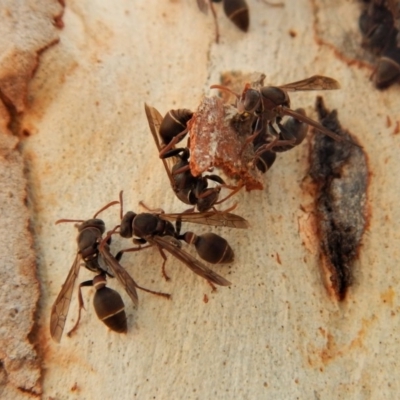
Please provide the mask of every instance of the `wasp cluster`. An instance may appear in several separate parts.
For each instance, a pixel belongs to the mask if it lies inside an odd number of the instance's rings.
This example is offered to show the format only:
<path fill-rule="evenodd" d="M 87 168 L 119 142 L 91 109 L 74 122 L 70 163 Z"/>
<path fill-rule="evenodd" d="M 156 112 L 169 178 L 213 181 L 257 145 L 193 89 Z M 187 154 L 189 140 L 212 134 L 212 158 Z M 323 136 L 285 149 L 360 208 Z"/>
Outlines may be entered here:
<path fill-rule="evenodd" d="M 243 187 L 250 190 L 263 188 L 260 177 L 275 163 L 277 153 L 288 151 L 303 142 L 311 125 L 318 134 L 314 142 L 310 174 L 316 183 L 316 212 L 319 216 L 318 232 L 321 240 L 321 255 L 327 261 L 323 263 L 329 275 L 329 288 L 339 300 L 343 300 L 352 280 L 352 268 L 366 224 L 365 209 L 368 173 L 364 152 L 348 132 L 342 129 L 336 117 L 336 111 L 329 113 L 323 104 L 322 97 L 318 101 L 317 111 L 320 118 L 319 122 L 310 119 L 302 108 L 294 110 L 290 108 L 289 92 L 303 90 L 331 90 L 340 88 L 338 82 L 328 77 L 316 75 L 306 79 L 279 86 L 263 86 L 264 75 L 256 81 L 245 85 L 242 93 L 237 93 L 227 86 L 217 85 L 211 86 L 236 97 L 234 105 L 224 103 L 220 97 L 205 97 L 195 112 L 185 109 L 170 110 L 163 118 L 154 107 L 145 106 L 148 120 L 160 157 L 163 161 L 172 188 L 179 199 L 203 211 L 224 201 Z M 230 186 L 218 175 L 203 175 L 215 167 L 222 169 L 228 177 L 235 180 L 236 186 Z M 218 193 L 223 188 L 230 188 L 231 194 L 219 201 Z M 186 147 L 175 147 L 188 133 L 190 138 Z M 207 183 L 210 179 L 218 184 L 210 189 Z"/>
<path fill-rule="evenodd" d="M 163 119 L 155 108 L 146 106 L 146 111 L 149 122 L 160 156 L 163 160 L 172 186 L 178 198 L 188 204 L 200 206 L 206 201 L 206 208 L 225 200 L 217 200 L 216 192 L 225 187 L 232 191 L 228 198 L 245 186 L 246 190 L 263 189 L 263 175 L 274 163 L 278 153 L 289 151 L 303 142 L 307 134 L 309 126 L 337 141 L 349 140 L 333 132 L 307 116 L 303 108 L 291 110 L 289 92 L 305 90 L 331 90 L 340 88 L 338 81 L 328 77 L 316 75 L 306 79 L 279 86 L 263 86 L 265 75 L 261 75 L 255 82 L 245 84 L 241 93 L 237 93 L 228 86 L 214 85 L 210 87 L 235 96 L 236 100 L 233 105 L 218 97 L 204 97 L 196 111 L 192 112 L 186 109 L 170 110 Z M 215 167 L 221 169 L 235 184 L 230 186 L 218 175 L 203 175 Z M 174 147 L 189 131 L 189 144 L 185 147 Z M 207 179 L 219 183 L 213 190 L 207 187 Z"/>
<path fill-rule="evenodd" d="M 169 110 L 164 117 L 153 107 L 145 104 L 145 111 L 153 138 L 173 191 L 179 200 L 191 207 L 183 213 L 168 214 L 160 210 L 152 210 L 143 205 L 149 212 L 137 213 L 131 211 L 124 213 L 122 191 L 118 200 L 109 203 L 88 220 L 60 220 L 56 222 L 76 222 L 79 233 L 77 238 L 78 250 L 72 266 L 64 284 L 52 308 L 50 327 L 52 339 L 60 341 L 63 333 L 74 287 L 82 261 L 85 267 L 97 275 L 93 279 L 79 284 L 79 316 L 69 335 L 77 328 L 83 303 L 81 288 L 87 286 L 95 286 L 94 307 L 99 318 L 111 329 L 117 332 L 127 332 L 127 326 L 124 302 L 118 292 L 106 287 L 107 278 L 116 277 L 136 306 L 139 302 L 136 288 L 169 299 L 169 294 L 151 290 L 138 285 L 120 263 L 123 254 L 127 252 L 140 251 L 149 247 L 157 248 L 163 258 L 162 273 L 165 279 L 169 279 L 165 269 L 167 258 L 165 252 L 169 253 L 211 284 L 214 290 L 214 285 L 229 286 L 230 282 L 215 272 L 198 259 L 181 248 L 183 242 L 194 246 L 199 258 L 208 263 L 231 263 L 234 258 L 233 249 L 223 237 L 211 232 L 200 235 L 190 231 L 181 233 L 182 222 L 244 229 L 248 227 L 248 222 L 238 215 L 230 213 L 236 206 L 221 211 L 214 208 L 245 187 L 249 190 L 257 188 L 257 177 L 268 170 L 275 161 L 277 152 L 287 151 L 302 143 L 308 132 L 308 125 L 323 134 L 332 142 L 343 143 L 346 149 L 354 147 L 351 137 L 333 125 L 317 122 L 307 117 L 303 108 L 291 110 L 288 92 L 303 90 L 330 90 L 339 88 L 338 82 L 331 78 L 318 75 L 299 81 L 279 86 L 263 86 L 263 74 L 255 83 L 246 84 L 242 93 L 237 93 L 225 86 L 217 85 L 211 86 L 236 96 L 235 105 L 226 104 L 218 97 L 204 98 L 196 112 L 185 109 Z M 120 204 L 120 222 L 103 237 L 106 231 L 104 222 L 96 217 L 101 212 L 114 204 Z M 122 238 L 133 239 L 134 247 L 120 250 L 116 255 L 112 254 L 109 247 L 113 234 L 119 234 Z M 222 167 L 228 176 L 237 180 L 234 185 L 226 183 L 220 175 L 208 173 L 215 167 Z M 189 132 L 189 142 L 186 146 L 176 147 Z M 225 188 L 231 192 L 221 199 L 219 193 Z M 327 242 L 332 235 L 326 232 Z"/>
<path fill-rule="evenodd" d="M 383 89 L 388 87 L 400 79 L 400 36 L 399 32 L 400 18 L 400 12 L 399 5 L 393 0 L 371 0 L 363 2 L 364 6 L 359 19 L 359 25 L 363 38 L 362 45 L 377 57 L 377 62 L 374 74 L 374 82 L 377 88 Z"/>
<path fill-rule="evenodd" d="M 124 253 L 156 248 L 162 256 L 162 275 L 169 280 L 165 267 L 168 252 L 211 285 L 230 286 L 230 282 L 204 264 L 231 263 L 235 253 L 225 238 L 212 232 L 198 235 L 191 231 L 181 232 L 183 221 L 211 226 L 248 229 L 248 222 L 241 216 L 231 213 L 235 206 L 221 211 L 216 208 L 243 188 L 249 190 L 263 189 L 262 176 L 274 165 L 278 153 L 289 151 L 303 142 L 310 126 L 325 139 L 316 142 L 316 153 L 311 173 L 319 186 L 318 211 L 328 226 L 319 229 L 324 250 L 331 263 L 331 279 L 338 298 L 342 299 L 351 280 L 350 265 L 356 255 L 365 224 L 360 224 L 356 234 L 349 233 L 347 215 L 338 225 L 339 229 L 331 229 L 340 212 L 332 213 L 332 209 L 348 208 L 349 202 L 356 211 L 360 202 L 365 202 L 366 166 L 361 178 L 355 173 L 355 186 L 362 181 L 364 190 L 358 198 L 343 198 L 344 203 L 339 204 L 332 183 L 338 174 L 338 169 L 327 169 L 326 158 L 340 165 L 340 171 L 353 168 L 355 158 L 363 154 L 361 149 L 341 127 L 334 114 L 330 117 L 321 100 L 317 109 L 321 122 L 309 118 L 303 108 L 291 109 L 289 93 L 297 91 L 330 90 L 339 89 L 340 85 L 335 79 L 320 75 L 278 86 L 264 86 L 264 74 L 255 81 L 244 85 L 243 89 L 237 92 L 227 85 L 214 85 L 210 87 L 235 98 L 233 105 L 219 97 L 205 97 L 195 112 L 185 108 L 169 110 L 163 117 L 155 107 L 145 104 L 145 111 L 151 133 L 171 187 L 177 198 L 191 208 L 181 213 L 166 213 L 162 210 L 152 210 L 143 205 L 148 212 L 136 213 L 132 211 L 124 213 L 122 191 L 118 200 L 109 203 L 88 220 L 60 220 L 56 222 L 78 222 L 77 253 L 65 282 L 51 310 L 50 332 L 53 339 L 59 343 L 64 330 L 75 283 L 82 265 L 95 274 L 93 279 L 81 283 L 78 290 L 79 314 L 76 322 L 69 334 L 77 329 L 83 304 L 81 287 L 95 286 L 94 306 L 97 316 L 113 331 L 123 333 L 128 330 L 124 303 L 119 293 L 107 287 L 107 279 L 116 277 L 136 307 L 139 303 L 137 289 L 165 298 L 171 295 L 140 286 L 120 263 Z M 367 5 L 360 22 L 367 47 L 380 50 L 381 61 L 386 67 L 378 68 L 377 86 L 384 87 L 394 80 L 387 70 L 386 66 L 398 68 L 394 50 L 398 52 L 397 33 L 392 15 L 383 5 L 373 2 Z M 248 9 L 243 0 L 235 2 L 224 1 L 225 11 L 230 19 L 237 24 L 236 15 L 248 22 Z M 106 233 L 105 223 L 97 215 L 114 204 L 120 204 L 119 224 Z M 134 246 L 112 253 L 110 249 L 111 237 L 116 234 L 133 241 Z M 194 246 L 198 259 L 181 247 L 185 243 Z M 214 168 L 220 168 L 228 178 L 229 182 L 214 172 Z M 228 4 L 239 8 L 234 12 L 226 9 Z M 188 143 L 179 147 L 179 143 L 188 136 Z M 388 45 L 383 46 L 382 36 L 389 39 Z M 221 190 L 229 190 L 228 194 L 221 196 Z M 386 23 L 390 19 L 390 30 Z"/>

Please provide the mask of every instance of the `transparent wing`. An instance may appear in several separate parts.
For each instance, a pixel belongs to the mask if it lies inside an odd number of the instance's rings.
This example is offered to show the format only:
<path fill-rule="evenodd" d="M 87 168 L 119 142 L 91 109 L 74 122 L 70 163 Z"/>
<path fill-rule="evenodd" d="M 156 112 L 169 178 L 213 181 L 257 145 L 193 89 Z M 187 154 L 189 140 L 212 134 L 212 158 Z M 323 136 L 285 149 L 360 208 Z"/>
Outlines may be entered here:
<path fill-rule="evenodd" d="M 81 258 L 79 252 L 75 258 L 74 262 L 64 283 L 59 294 L 54 303 L 51 310 L 50 329 L 51 336 L 54 341 L 60 342 L 65 325 L 66 320 L 68 313 L 72 295 L 73 290 L 76 279 L 79 273 L 80 263 Z"/>
<path fill-rule="evenodd" d="M 145 110 L 149 126 L 154 140 L 156 144 L 157 148 L 160 154 L 163 147 L 162 142 L 163 144 L 159 131 L 163 118 L 159 112 L 155 108 L 150 106 L 145 103 Z M 161 158 L 163 164 L 166 171 L 172 187 L 175 187 L 175 182 L 172 176 L 172 169 L 175 164 L 179 161 L 179 157 L 174 157 Z M 173 146 L 171 149 L 175 148 Z"/>
<path fill-rule="evenodd" d="M 137 306 L 139 302 L 137 292 L 136 290 L 137 284 L 129 274 L 119 263 L 110 252 L 107 244 L 99 245 L 99 251 L 101 255 L 117 279 L 124 288 L 134 304 Z"/>
<path fill-rule="evenodd" d="M 160 113 L 155 108 L 150 106 L 145 103 L 145 111 L 149 126 L 155 142 L 158 150 L 160 151 L 162 148 L 162 140 L 159 134 L 159 130 L 163 119 Z"/>
<path fill-rule="evenodd" d="M 215 284 L 223 286 L 228 286 L 232 284 L 227 280 L 210 269 L 202 263 L 188 253 L 183 250 L 171 241 L 166 238 L 159 236 L 154 236 L 152 237 L 146 237 L 146 240 L 150 243 L 152 243 L 164 249 L 170 253 L 175 257 L 184 263 L 195 273 L 207 280 Z"/>
<path fill-rule="evenodd" d="M 245 229 L 249 227 L 248 221 L 241 217 L 235 214 L 229 213 L 210 211 L 205 212 L 181 213 L 164 214 L 160 214 L 159 217 L 164 220 L 171 221 L 181 220 L 182 222 L 186 222 L 199 224 L 213 226 L 229 227 L 232 228 Z"/>
<path fill-rule="evenodd" d="M 301 91 L 322 90 L 332 90 L 339 89 L 341 84 L 332 78 L 327 77 L 319 75 L 315 75 L 311 77 L 303 80 L 302 80 L 280 86 L 278 87 L 285 90 L 290 91 Z"/>
<path fill-rule="evenodd" d="M 98 257 L 97 261 L 99 269 L 99 271 L 103 271 L 109 276 L 113 278 L 115 277 L 113 271 L 110 267 L 105 261 L 103 257 L 99 256 L 101 257 Z"/>
<path fill-rule="evenodd" d="M 343 137 L 331 131 L 316 121 L 313 120 L 288 108 L 284 107 L 281 110 L 283 114 L 290 116 L 302 122 L 304 122 L 313 127 L 317 130 L 325 134 L 333 139 L 337 141 L 343 141 L 344 139 Z"/>

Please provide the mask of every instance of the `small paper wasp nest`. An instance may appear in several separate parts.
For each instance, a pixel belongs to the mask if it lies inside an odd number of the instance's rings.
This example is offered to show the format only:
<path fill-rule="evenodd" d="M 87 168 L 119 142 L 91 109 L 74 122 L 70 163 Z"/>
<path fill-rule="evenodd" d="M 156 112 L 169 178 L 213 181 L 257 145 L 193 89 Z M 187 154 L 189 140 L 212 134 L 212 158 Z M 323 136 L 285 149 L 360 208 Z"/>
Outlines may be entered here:
<path fill-rule="evenodd" d="M 246 143 L 246 139 L 251 135 L 253 130 L 252 126 L 255 117 L 251 114 L 239 114 L 234 106 L 223 102 L 220 97 L 204 97 L 188 124 L 190 135 L 190 168 L 193 175 L 197 176 L 216 167 L 221 169 L 229 177 L 246 187 L 246 190 L 263 189 L 262 174 L 255 166 L 255 158 L 254 147 L 252 143 Z"/>

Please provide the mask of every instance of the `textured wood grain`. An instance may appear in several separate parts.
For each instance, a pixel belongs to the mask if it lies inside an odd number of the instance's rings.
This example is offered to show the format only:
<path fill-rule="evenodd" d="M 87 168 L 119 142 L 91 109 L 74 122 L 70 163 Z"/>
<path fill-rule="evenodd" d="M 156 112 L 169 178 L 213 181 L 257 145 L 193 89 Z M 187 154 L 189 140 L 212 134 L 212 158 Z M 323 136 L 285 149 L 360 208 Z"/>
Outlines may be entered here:
<path fill-rule="evenodd" d="M 2 216 L 2 223 L 0 227 L 0 241 L 3 247 L 0 253 L 3 286 L 0 297 L 3 308 L 0 319 L 0 376 L 0 397 L 6 399 L 23 399 L 40 397 L 42 390 L 42 352 L 38 346 L 38 328 L 37 324 L 40 284 L 37 278 L 37 263 L 35 251 L 35 228 L 29 212 L 29 190 L 26 174 L 26 160 L 21 149 L 24 137 L 30 133 L 28 128 L 21 128 L 21 120 L 27 108 L 28 88 L 42 52 L 58 40 L 58 29 L 61 25 L 60 16 L 63 9 L 57 1 L 21 1 L 6 1 L 1 3 L 0 50 L 0 178 L 2 186 L 0 193 L 0 208 Z"/>
<path fill-rule="evenodd" d="M 400 273 L 397 266 L 400 212 L 397 206 L 400 187 L 398 156 L 398 84 L 383 92 L 375 91 L 369 79 L 370 70 L 361 63 L 351 64 L 340 56 L 340 41 L 319 40 L 321 31 L 340 38 L 346 26 L 335 24 L 326 25 L 323 21 L 348 19 L 356 25 L 357 9 L 352 2 L 340 1 L 327 7 L 323 2 L 300 0 L 278 8 L 250 0 L 251 21 L 248 33 L 239 32 L 223 14 L 222 6 L 216 4 L 221 36 L 220 44 L 215 44 L 213 19 L 202 14 L 194 1 L 119 1 L 109 5 L 100 1 L 83 2 L 71 0 L 65 9 L 59 43 L 43 53 L 29 88 L 29 106 L 20 122 L 21 129 L 31 133 L 22 149 L 31 202 L 30 207 L 42 294 L 36 345 L 44 361 L 43 388 L 44 398 L 71 399 L 77 398 L 238 399 L 282 398 L 395 398 L 399 390 L 397 369 L 399 309 L 398 292 Z M 265 178 L 263 191 L 241 192 L 228 204 L 239 201 L 235 212 L 250 220 L 250 230 L 211 229 L 227 239 L 235 251 L 235 261 L 231 266 L 212 267 L 234 285 L 214 291 L 181 263 L 169 257 L 166 267 L 171 281 L 161 279 L 161 256 L 153 248 L 126 255 L 122 263 L 138 284 L 173 294 L 171 301 L 140 293 L 140 308 L 127 307 L 128 333 L 122 336 L 107 330 L 97 318 L 92 306 L 93 289 L 84 290 L 85 308 L 77 334 L 54 345 L 49 336 L 49 312 L 76 254 L 75 230 L 72 224 L 53 225 L 58 218 L 86 219 L 107 202 L 118 199 L 119 190 L 124 189 L 125 209 L 138 210 L 138 201 L 176 213 L 187 208 L 173 194 L 156 151 L 143 110 L 144 101 L 163 113 L 172 108 L 196 109 L 211 84 L 218 83 L 222 71 L 265 72 L 265 83 L 279 85 L 319 74 L 336 78 L 343 89 L 323 94 L 328 107 L 339 109 L 341 123 L 355 135 L 366 152 L 372 173 L 368 193 L 371 221 L 354 268 L 354 282 L 342 304 L 327 295 L 321 280 L 316 244 L 314 200 L 308 189 L 309 149 L 307 142 L 279 156 Z M 316 93 L 298 93 L 291 95 L 292 108 L 304 107 L 308 115 L 317 118 L 313 110 Z M 110 230 L 119 222 L 119 210 L 110 207 L 102 216 Z M 77 317 L 77 300 L 75 292 L 65 330 L 71 329 Z M 131 244 L 116 237 L 111 248 L 113 252 Z M 116 281 L 108 284 L 121 294 L 127 306 L 130 300 Z M 82 269 L 79 280 L 91 279 L 92 274 Z M 207 227 L 190 226 L 197 233 L 207 232 Z"/>

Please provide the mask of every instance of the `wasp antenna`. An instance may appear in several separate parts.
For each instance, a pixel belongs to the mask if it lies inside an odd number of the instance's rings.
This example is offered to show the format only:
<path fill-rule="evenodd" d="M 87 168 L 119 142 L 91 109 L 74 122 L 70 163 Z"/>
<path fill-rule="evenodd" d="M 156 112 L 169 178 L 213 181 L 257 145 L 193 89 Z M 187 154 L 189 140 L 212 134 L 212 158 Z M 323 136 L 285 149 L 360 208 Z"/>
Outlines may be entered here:
<path fill-rule="evenodd" d="M 230 93 L 235 96 L 235 97 L 239 99 L 240 97 L 240 95 L 229 88 L 222 85 L 215 84 L 210 86 L 210 89 L 218 89 L 224 91 L 226 91 Z"/>
<path fill-rule="evenodd" d="M 113 201 L 109 203 L 103 207 L 98 211 L 94 214 L 93 218 L 96 218 L 100 213 L 108 208 L 113 205 L 118 204 L 119 204 L 119 201 Z"/>
<path fill-rule="evenodd" d="M 82 223 L 85 221 L 83 220 L 64 219 L 59 219 L 61 220 L 57 220 L 55 223 L 56 225 L 60 223 L 71 222 Z"/>

